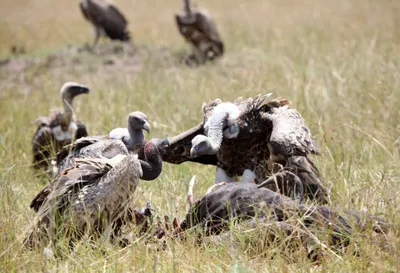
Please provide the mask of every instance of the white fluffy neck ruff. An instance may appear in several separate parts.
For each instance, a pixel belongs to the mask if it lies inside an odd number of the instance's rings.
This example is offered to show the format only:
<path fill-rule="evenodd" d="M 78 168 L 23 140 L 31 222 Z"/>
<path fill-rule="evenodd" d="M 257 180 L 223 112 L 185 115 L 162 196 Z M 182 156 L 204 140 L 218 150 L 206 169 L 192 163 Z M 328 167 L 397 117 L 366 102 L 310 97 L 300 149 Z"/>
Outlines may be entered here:
<path fill-rule="evenodd" d="M 231 103 L 227 102 L 228 103 L 222 103 L 216 106 L 213 110 L 213 112 L 204 125 L 204 129 L 210 142 L 211 147 L 214 151 L 218 151 L 222 143 L 223 137 L 224 135 L 229 138 L 236 137 L 239 132 L 236 120 L 240 116 L 240 111 L 237 106 Z M 230 128 L 234 128 L 234 132 L 230 133 Z M 224 131 L 224 127 L 228 126 L 228 129 Z"/>

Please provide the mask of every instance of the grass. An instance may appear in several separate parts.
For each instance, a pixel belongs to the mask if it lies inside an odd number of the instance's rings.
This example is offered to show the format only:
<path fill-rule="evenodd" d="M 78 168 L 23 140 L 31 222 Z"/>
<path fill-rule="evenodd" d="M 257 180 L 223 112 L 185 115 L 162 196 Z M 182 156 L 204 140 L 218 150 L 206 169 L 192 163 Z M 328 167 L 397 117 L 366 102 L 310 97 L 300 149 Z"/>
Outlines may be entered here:
<path fill-rule="evenodd" d="M 275 97 L 287 98 L 306 120 L 321 148 L 321 157 L 314 157 L 335 206 L 360 210 L 383 216 L 395 225 L 399 225 L 400 194 L 399 147 L 393 143 L 400 135 L 400 22 L 398 18 L 400 2 L 392 0 L 334 1 L 323 0 L 275 1 L 204 1 L 197 3 L 212 12 L 226 45 L 226 54 L 219 62 L 192 69 L 176 63 L 172 54 L 162 52 L 162 48 L 172 53 L 187 49 L 174 24 L 173 14 L 181 9 L 179 1 L 133 1 L 121 0 L 117 2 L 129 20 L 134 42 L 144 48 L 141 55 L 132 59 L 126 56 L 95 56 L 85 53 L 72 53 L 65 50 L 67 44 L 81 45 L 92 40 L 90 26 L 82 18 L 76 1 L 39 1 L 7 0 L 0 10 L 0 58 L 12 58 L 13 63 L 0 68 L 0 272 L 60 271 L 65 272 L 145 272 L 154 271 L 163 272 L 182 271 L 241 272 L 334 271 L 338 272 L 399 271 L 399 241 L 397 234 L 389 239 L 394 251 L 385 251 L 371 244 L 369 237 L 358 236 L 359 255 L 355 256 L 350 251 L 342 256 L 329 255 L 318 265 L 312 265 L 303 252 L 290 253 L 284 250 L 279 256 L 279 246 L 251 252 L 244 238 L 238 246 L 229 241 L 211 245 L 195 246 L 192 239 L 185 242 L 169 242 L 166 250 L 157 252 L 157 245 L 136 244 L 124 249 L 105 244 L 107 255 L 81 244 L 76 253 L 62 260 L 47 261 L 41 253 L 22 252 L 20 241 L 34 215 L 28 207 L 29 202 L 49 180 L 37 176 L 29 166 L 31 161 L 31 139 L 35 129 L 33 122 L 37 116 L 46 115 L 51 107 L 60 106 L 58 91 L 63 82 L 72 80 L 86 84 L 91 88 L 91 94 L 76 99 L 75 110 L 80 120 L 84 121 L 93 135 L 104 134 L 113 128 L 125 126 L 128 113 L 139 109 L 147 114 L 152 126 L 151 138 L 172 136 L 198 123 L 202 119 L 201 103 L 218 97 L 224 100 L 232 100 L 239 96 L 247 97 L 262 93 L 273 92 Z M 194 194 L 201 196 L 212 183 L 215 168 L 187 163 L 179 166 L 165 164 L 162 175 L 155 181 L 141 183 L 137 193 L 137 204 L 142 207 L 148 199 L 159 214 L 182 218 L 187 208 L 186 197 L 188 182 L 193 174 L 199 175 Z M 12 45 L 24 48 L 27 54 L 15 57 L 10 55 Z M 116 60 L 116 65 L 105 65 L 103 60 Z M 28 63 L 24 70 L 17 67 Z M 124 57 L 126 62 L 118 63 Z"/>

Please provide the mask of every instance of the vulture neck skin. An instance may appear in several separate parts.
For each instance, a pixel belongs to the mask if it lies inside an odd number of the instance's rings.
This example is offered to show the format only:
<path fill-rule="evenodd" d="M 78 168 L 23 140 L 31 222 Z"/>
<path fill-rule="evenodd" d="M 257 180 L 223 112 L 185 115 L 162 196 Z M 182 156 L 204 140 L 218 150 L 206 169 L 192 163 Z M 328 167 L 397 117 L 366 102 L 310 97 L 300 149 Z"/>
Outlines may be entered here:
<path fill-rule="evenodd" d="M 73 113 L 72 102 L 72 98 L 64 93 L 62 96 L 63 105 L 64 109 L 64 116 L 67 123 L 68 124 L 70 124 L 72 117 Z"/>
<path fill-rule="evenodd" d="M 136 130 L 129 127 L 128 126 L 129 137 L 130 137 L 126 144 L 126 145 L 128 149 L 129 150 L 133 149 L 134 145 L 140 143 L 144 143 L 144 135 L 142 130 L 140 129 L 136 129 Z"/>
<path fill-rule="evenodd" d="M 228 116 L 228 114 L 226 113 L 216 113 L 211 116 L 208 122 L 208 137 L 209 139 L 212 152 L 217 153 L 221 146 L 223 138 L 223 128 L 225 123 Z"/>
<path fill-rule="evenodd" d="M 156 179 L 160 174 L 162 170 L 162 160 L 156 145 L 150 142 L 148 142 L 145 147 L 144 150 L 145 160 L 140 160 L 140 162 L 142 169 L 143 173 L 141 179 L 143 180 L 147 180 L 147 181 Z"/>
<path fill-rule="evenodd" d="M 186 14 L 189 18 L 191 16 L 190 1 L 191 0 L 184 0 L 184 9 L 186 13 Z"/>

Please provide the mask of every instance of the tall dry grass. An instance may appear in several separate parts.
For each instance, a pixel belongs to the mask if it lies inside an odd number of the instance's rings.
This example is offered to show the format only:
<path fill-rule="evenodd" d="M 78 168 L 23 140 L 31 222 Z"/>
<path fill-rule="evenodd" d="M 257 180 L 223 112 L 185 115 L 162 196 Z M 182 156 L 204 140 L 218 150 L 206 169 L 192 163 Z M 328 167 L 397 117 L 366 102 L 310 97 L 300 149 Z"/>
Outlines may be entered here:
<path fill-rule="evenodd" d="M 157 246 L 138 243 L 124 249 L 105 244 L 106 255 L 99 250 L 100 246 L 80 245 L 75 253 L 61 260 L 46 261 L 41 253 L 22 252 L 20 240 L 34 216 L 28 205 L 31 199 L 48 181 L 34 173 L 29 167 L 31 159 L 30 143 L 35 129 L 32 123 L 37 116 L 48 114 L 49 108 L 60 105 L 58 90 L 64 81 L 74 80 L 91 86 L 91 93 L 76 100 L 76 113 L 88 126 L 91 134 L 104 134 L 112 128 L 124 126 L 128 112 L 139 110 L 146 112 L 153 127 L 150 137 L 172 136 L 198 123 L 202 118 L 201 103 L 219 97 L 225 100 L 271 92 L 277 97 L 288 98 L 306 120 L 321 148 L 321 157 L 314 158 L 336 206 L 361 210 L 384 216 L 395 225 L 399 225 L 399 147 L 393 143 L 400 134 L 400 24 L 399 20 L 400 2 L 393 0 L 318 1 L 314 0 L 290 1 L 202 1 L 197 5 L 210 9 L 226 44 L 226 55 L 218 62 L 197 68 L 189 68 L 175 63 L 173 59 L 160 57 L 160 47 L 173 52 L 188 48 L 174 26 L 173 14 L 182 8 L 179 1 L 124 1 L 116 2 L 129 19 L 134 43 L 147 46 L 147 50 L 130 70 L 123 66 L 105 66 L 101 58 L 74 53 L 73 57 L 83 60 L 78 66 L 72 62 L 49 69 L 45 66 L 29 66 L 24 70 L 0 68 L 0 265 L 1 271 L 121 272 L 178 271 L 244 272 L 331 271 L 340 272 L 399 271 L 399 239 L 395 236 L 389 240 L 394 249 L 391 253 L 372 245 L 369 237 L 357 236 L 359 255 L 355 257 L 351 251 L 341 257 L 328 254 L 319 265 L 311 265 L 305 253 L 279 252 L 279 246 L 251 252 L 248 244 L 234 244 L 229 241 L 214 245 L 195 246 L 192 239 L 185 242 L 169 242 L 166 250 L 157 252 Z M 81 17 L 76 1 L 16 0 L 3 2 L 0 11 L 0 57 L 8 58 L 13 45 L 26 48 L 27 55 L 15 57 L 19 61 L 40 59 L 63 50 L 67 44 L 81 45 L 92 40 L 90 25 Z M 194 191 L 199 197 L 213 181 L 214 168 L 187 163 L 179 166 L 165 164 L 163 173 L 156 181 L 142 182 L 137 192 L 137 203 L 142 206 L 148 199 L 159 214 L 182 217 L 186 210 L 187 183 L 193 174 L 199 175 Z"/>

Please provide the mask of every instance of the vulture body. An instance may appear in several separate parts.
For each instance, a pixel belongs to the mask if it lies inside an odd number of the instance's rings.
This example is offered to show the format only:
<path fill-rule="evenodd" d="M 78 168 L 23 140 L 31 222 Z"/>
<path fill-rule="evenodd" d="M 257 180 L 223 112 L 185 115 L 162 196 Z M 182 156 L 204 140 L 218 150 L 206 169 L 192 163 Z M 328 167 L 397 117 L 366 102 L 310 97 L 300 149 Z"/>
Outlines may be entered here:
<path fill-rule="evenodd" d="M 101 157 L 112 158 L 119 154 L 126 154 L 126 151 L 137 153 L 139 154 L 139 159 L 143 159 L 143 148 L 145 141 L 143 130 L 150 131 L 150 127 L 145 114 L 139 111 L 136 111 L 129 114 L 127 128 L 116 128 L 111 131 L 108 136 L 95 136 L 82 138 L 67 146 L 57 154 L 57 158 L 56 162 L 59 174 L 64 170 L 73 166 L 75 159 L 79 158 L 90 157 L 94 158 Z"/>
<path fill-rule="evenodd" d="M 52 109 L 49 117 L 38 117 L 35 122 L 38 126 L 32 141 L 33 163 L 33 167 L 37 169 L 46 169 L 51 165 L 49 165 L 52 154 L 57 152 L 64 146 L 71 143 L 75 139 L 87 136 L 88 133 L 85 125 L 76 119 L 72 107 L 74 98 L 79 95 L 89 93 L 88 87 L 72 82 L 66 82 L 61 88 L 60 92 L 62 102 L 64 106 L 63 109 Z"/>
<path fill-rule="evenodd" d="M 151 180 L 157 178 L 162 169 L 162 161 L 160 157 L 160 150 L 169 143 L 165 140 L 152 139 L 144 146 L 144 160 L 140 160 L 136 154 L 129 153 L 125 146 L 125 154 L 119 154 L 111 159 L 105 158 L 81 158 L 76 160 L 74 166 L 65 170 L 36 196 L 29 206 L 37 212 L 36 221 L 24 241 L 25 245 L 30 248 L 51 244 L 62 236 L 68 237 L 70 243 L 81 238 L 85 234 L 96 237 L 107 231 L 111 231 L 114 221 L 118 221 L 124 215 L 131 204 L 134 192 L 140 179 Z"/>
<path fill-rule="evenodd" d="M 196 50 L 197 57 L 200 57 L 201 62 L 205 62 L 207 60 L 212 60 L 224 54 L 224 45 L 217 30 L 216 26 L 209 12 L 203 9 L 192 9 L 189 0 L 184 0 L 184 12 L 175 16 L 175 17 L 178 28 L 180 32 L 188 42 L 192 44 Z"/>
<path fill-rule="evenodd" d="M 232 226 L 232 222 L 244 224 L 248 222 L 253 223 L 251 229 L 260 228 L 267 229 L 274 226 L 278 228 L 275 234 L 287 233 L 284 240 L 296 238 L 295 234 L 299 233 L 304 246 L 311 249 L 321 245 L 320 239 L 326 240 L 325 245 L 339 249 L 348 245 L 355 227 L 358 231 L 362 231 L 371 226 L 376 233 L 387 233 L 392 226 L 382 219 L 368 214 L 355 211 L 344 211 L 340 213 L 331 208 L 324 206 L 308 206 L 300 204 L 287 197 L 258 185 L 250 183 L 229 183 L 204 196 L 192 205 L 180 226 L 175 232 L 181 235 L 184 230 L 196 229 L 206 236 L 222 234 Z"/>
<path fill-rule="evenodd" d="M 225 115 L 219 111 L 213 112 L 221 104 L 227 104 L 218 99 L 203 105 L 204 122 L 170 139 L 170 145 L 162 156 L 163 160 L 170 163 L 179 164 L 183 162 L 190 161 L 217 166 L 216 178 L 215 183 L 237 181 L 236 176 L 241 176 L 246 169 L 253 170 L 259 184 L 270 177 L 271 173 L 278 172 L 282 168 L 295 174 L 299 177 L 303 184 L 305 195 L 311 198 L 316 198 L 321 201 L 327 201 L 327 192 L 319 180 L 317 168 L 309 158 L 309 154 L 318 154 L 318 149 L 304 120 L 296 110 L 289 108 L 287 100 L 267 100 L 270 94 L 263 96 L 259 95 L 245 100 L 238 98 L 227 108 Z M 235 119 L 231 119 L 232 115 Z"/>
<path fill-rule="evenodd" d="M 94 38 L 93 47 L 96 45 L 99 39 L 102 35 L 106 36 L 113 40 L 130 41 L 130 35 L 127 29 L 127 25 L 128 23 L 123 14 L 111 3 L 107 2 L 104 0 L 80 0 L 80 8 L 86 20 L 92 23 L 94 30 Z"/>

